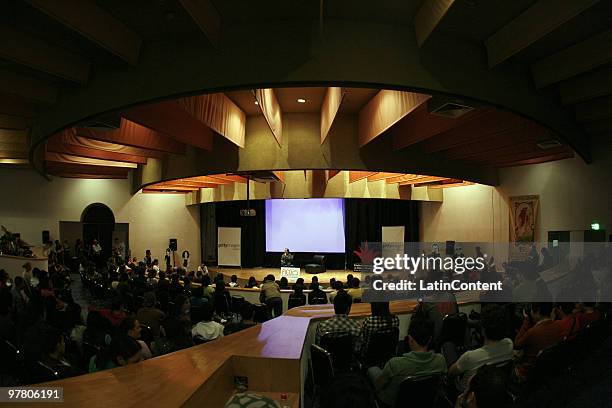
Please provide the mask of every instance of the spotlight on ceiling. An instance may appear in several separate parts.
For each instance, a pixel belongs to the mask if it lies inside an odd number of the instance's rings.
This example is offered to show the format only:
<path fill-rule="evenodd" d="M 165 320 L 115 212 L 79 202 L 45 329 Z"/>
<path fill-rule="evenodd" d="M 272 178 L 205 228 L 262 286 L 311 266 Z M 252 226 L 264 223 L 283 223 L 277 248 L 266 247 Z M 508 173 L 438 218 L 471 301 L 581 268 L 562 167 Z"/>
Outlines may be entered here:
<path fill-rule="evenodd" d="M 299 103 L 306 103 L 306 99 L 302 98 L 298 98 L 297 101 Z"/>

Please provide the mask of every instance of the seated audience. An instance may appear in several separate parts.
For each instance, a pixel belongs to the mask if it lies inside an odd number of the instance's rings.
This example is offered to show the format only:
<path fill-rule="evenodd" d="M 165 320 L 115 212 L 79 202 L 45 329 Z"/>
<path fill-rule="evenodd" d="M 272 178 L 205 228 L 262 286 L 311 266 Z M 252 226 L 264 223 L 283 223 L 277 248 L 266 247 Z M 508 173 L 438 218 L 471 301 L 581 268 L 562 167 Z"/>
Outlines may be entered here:
<path fill-rule="evenodd" d="M 287 277 L 282 276 L 279 282 L 279 288 L 282 290 L 290 289 Z"/>
<path fill-rule="evenodd" d="M 584 302 L 576 315 L 581 328 L 584 328 L 601 318 L 601 313 L 594 307 L 596 306 L 595 302 Z"/>
<path fill-rule="evenodd" d="M 192 308 L 193 307 L 202 307 L 208 304 L 209 303 L 209 299 L 210 298 L 204 297 L 204 290 L 202 286 L 199 286 L 192 291 L 192 296 L 190 300 Z"/>
<path fill-rule="evenodd" d="M 99 347 L 111 346 L 110 345 L 112 339 L 111 337 L 112 327 L 109 321 L 102 316 L 98 311 L 93 310 L 88 312 L 86 326 L 87 326 L 83 334 L 83 342 Z"/>
<path fill-rule="evenodd" d="M 110 309 L 106 308 L 100 309 L 99 312 L 102 316 L 109 320 L 110 323 L 114 326 L 119 326 L 123 320 L 127 316 L 123 308 L 123 302 L 118 298 L 114 298 L 111 303 Z"/>
<path fill-rule="evenodd" d="M 43 352 L 41 362 L 56 372 L 58 378 L 65 378 L 80 374 L 77 368 L 70 363 L 66 357 L 66 347 L 64 337 L 59 330 L 51 329 L 45 333 L 42 339 L 43 345 Z M 49 376 L 48 380 L 54 380 L 53 376 Z"/>
<path fill-rule="evenodd" d="M 325 292 L 319 287 L 318 282 L 315 284 L 311 284 L 311 290 L 309 294 L 308 295 L 308 303 L 311 304 L 326 304 L 327 302 L 327 296 Z"/>
<path fill-rule="evenodd" d="M 511 406 L 511 400 L 507 390 L 507 375 L 503 369 L 494 366 L 484 365 L 477 370 L 476 374 L 472 377 L 466 390 L 457 400 L 455 407 L 458 408 L 505 408 Z"/>
<path fill-rule="evenodd" d="M 351 282 L 351 286 L 347 291 L 347 292 L 352 298 L 354 302 L 357 300 L 361 300 L 362 296 L 363 290 L 360 286 L 360 281 L 358 278 L 354 277 Z"/>
<path fill-rule="evenodd" d="M 395 406 L 395 402 L 398 397 L 399 386 L 404 379 L 409 376 L 420 376 L 436 374 L 442 374 L 446 372 L 446 361 L 442 355 L 428 350 L 433 334 L 433 325 L 427 321 L 418 320 L 411 323 L 408 332 L 408 340 L 410 347 L 410 352 L 404 354 L 400 357 L 393 357 L 387 362 L 382 370 L 378 366 L 368 368 L 368 375 L 374 384 L 377 394 L 381 401 L 391 407 Z"/>
<path fill-rule="evenodd" d="M 176 318 L 171 317 L 164 320 L 163 325 L 165 336 L 155 339 L 152 345 L 152 352 L 157 356 L 170 353 L 176 351 L 193 346 L 194 345 L 190 331 L 190 329 L 188 325 Z"/>
<path fill-rule="evenodd" d="M 294 284 L 293 285 L 292 289 L 296 287 L 294 286 L 301 286 L 302 288 L 306 288 L 306 286 L 303 278 L 298 278 Z"/>
<path fill-rule="evenodd" d="M 350 312 L 352 301 L 351 297 L 345 291 L 339 291 L 334 300 L 334 316 L 317 324 L 315 343 L 319 345 L 322 336 L 327 333 L 334 332 L 347 332 L 352 335 L 353 347 L 354 352 L 357 353 L 361 350 L 361 337 L 362 323 L 358 320 L 349 318 L 348 316 Z"/>
<path fill-rule="evenodd" d="M 294 286 L 293 290 L 295 290 L 289 296 L 289 302 L 288 300 L 289 305 L 295 306 L 299 306 L 307 304 L 306 303 L 306 296 L 303 292 L 303 287 L 301 286 Z"/>
<path fill-rule="evenodd" d="M 213 321 L 213 309 L 210 307 L 206 307 L 202 314 L 202 321 L 198 322 L 192 329 L 191 333 L 194 338 L 198 337 L 205 341 L 208 341 L 223 337 L 224 327 L 223 325 L 217 322 Z"/>
<path fill-rule="evenodd" d="M 216 313 L 220 315 L 230 312 L 231 307 L 231 297 L 229 292 L 226 288 L 224 283 L 222 279 L 217 279 L 215 284 L 214 301 L 213 300 Z"/>
<path fill-rule="evenodd" d="M 261 291 L 260 298 L 268 307 L 271 310 L 273 317 L 277 317 L 282 314 L 283 304 L 279 287 L 275 280 L 274 276 L 271 274 L 264 279 L 264 281 L 261 286 Z"/>
<path fill-rule="evenodd" d="M 251 276 L 248 281 L 246 286 L 244 287 L 249 288 L 258 288 L 257 282 L 254 276 Z"/>
<path fill-rule="evenodd" d="M 145 325 L 150 327 L 154 337 L 160 337 L 160 332 L 161 323 L 165 318 L 165 314 L 155 306 L 156 304 L 156 298 L 154 292 L 148 292 L 144 294 L 143 308 L 142 306 L 138 311 L 136 317 L 138 321 Z"/>
<path fill-rule="evenodd" d="M 142 359 L 148 359 L 152 357 L 151 351 L 149 347 L 141 338 L 141 330 L 142 330 L 140 322 L 136 318 L 132 316 L 127 316 L 122 322 L 119 328 L 119 334 L 127 336 L 137 341 L 140 346 L 142 350 L 141 355 Z"/>
<path fill-rule="evenodd" d="M 237 275 L 233 274 L 230 279 L 230 281 L 229 286 L 233 288 L 236 287 L 240 287 L 240 285 L 238 283 L 238 279 Z"/>
<path fill-rule="evenodd" d="M 365 319 L 362 327 L 360 336 L 361 338 L 361 349 L 362 353 L 366 353 L 370 338 L 373 333 L 381 330 L 394 327 L 399 328 L 399 318 L 395 315 L 391 315 L 389 308 L 389 302 L 373 302 L 370 304 L 371 310 L 371 315 Z"/>
<path fill-rule="evenodd" d="M 561 340 L 561 328 L 552 321 L 551 317 L 553 305 L 547 302 L 545 303 L 533 303 L 530 311 L 524 311 L 524 318 L 523 323 L 515 339 L 515 348 L 521 350 L 523 354 L 516 366 L 516 372 L 520 379 L 525 379 L 537 356 L 540 351 L 553 345 Z"/>
<path fill-rule="evenodd" d="M 332 304 L 334 301 L 334 299 L 338 292 L 342 290 L 344 290 L 342 281 L 336 280 L 338 281 L 334 281 L 332 289 L 334 290 L 330 293 L 329 294 L 329 300 Z"/>
<path fill-rule="evenodd" d="M 566 302 L 564 303 L 560 303 L 555 305 L 553 312 L 556 318 L 554 322 L 561 329 L 561 339 L 571 339 L 575 338 L 582 328 L 580 325 L 581 323 L 574 312 L 575 304 Z"/>
<path fill-rule="evenodd" d="M 484 345 L 474 350 L 467 351 L 454 362 L 449 369 L 449 376 L 458 378 L 457 385 L 458 389 L 462 391 L 466 389 L 470 379 L 482 365 L 490 364 L 494 364 L 505 361 L 511 360 L 513 355 L 513 344 L 511 339 L 504 337 L 505 333 L 505 316 L 504 311 L 501 307 L 493 306 L 489 306 L 482 311 L 481 323 L 484 334 Z"/>
<path fill-rule="evenodd" d="M 205 275 L 202 279 L 202 282 L 203 296 L 209 299 L 210 302 L 212 302 L 214 298 L 215 289 L 216 288 L 212 286 L 212 281 L 209 275 Z"/>
<path fill-rule="evenodd" d="M 89 372 L 91 373 L 103 370 L 137 363 L 143 360 L 142 353 L 142 349 L 140 345 L 136 340 L 129 336 L 123 335 L 119 335 L 114 337 L 108 350 L 102 350 L 90 359 L 89 366 Z"/>

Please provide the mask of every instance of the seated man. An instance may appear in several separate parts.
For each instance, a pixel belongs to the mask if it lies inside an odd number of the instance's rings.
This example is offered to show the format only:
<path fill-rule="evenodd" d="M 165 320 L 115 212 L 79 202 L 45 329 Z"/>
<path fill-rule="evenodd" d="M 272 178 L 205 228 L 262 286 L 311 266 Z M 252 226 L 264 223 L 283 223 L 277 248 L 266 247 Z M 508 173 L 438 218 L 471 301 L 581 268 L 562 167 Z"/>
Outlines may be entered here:
<path fill-rule="evenodd" d="M 510 398 L 507 389 L 507 376 L 503 369 L 492 366 L 482 366 L 471 379 L 467 391 L 457 399 L 456 408 L 503 408 L 511 406 Z"/>
<path fill-rule="evenodd" d="M 334 332 L 349 332 L 353 337 L 353 349 L 355 353 L 358 353 L 360 349 L 360 342 L 361 322 L 354 319 L 350 319 L 348 316 L 351 307 L 352 301 L 351 297 L 344 291 L 339 291 L 334 300 L 334 307 L 335 315 L 327 320 L 318 323 L 316 333 L 315 343 L 320 344 L 321 338 L 325 333 Z"/>
<path fill-rule="evenodd" d="M 292 266 L 293 256 L 290 252 L 288 248 L 286 248 L 281 256 L 281 266 L 285 267 L 289 267 Z"/>
<path fill-rule="evenodd" d="M 204 340 L 204 341 L 208 341 L 223 337 L 224 327 L 223 325 L 217 322 L 213 321 L 213 311 L 212 307 L 206 306 L 202 314 L 202 318 L 203 320 L 196 324 L 192 329 L 192 337 L 198 337 Z"/>
<path fill-rule="evenodd" d="M 449 369 L 449 376 L 454 377 L 458 377 L 457 388 L 461 391 L 466 389 L 470 379 L 476 372 L 478 368 L 484 365 L 497 363 L 512 359 L 513 347 L 512 340 L 504 337 L 505 330 L 504 309 L 492 305 L 483 309 L 482 318 L 482 325 L 484 333 L 484 345 L 477 349 L 465 352 Z"/>
<path fill-rule="evenodd" d="M 524 321 L 515 340 L 515 348 L 523 351 L 523 355 L 517 364 L 516 369 L 517 374 L 520 379 L 525 379 L 537 356 L 540 351 L 553 345 L 561 340 L 561 328 L 552 321 L 551 316 L 553 307 L 551 303 L 546 302 L 544 303 L 533 303 L 530 312 L 524 311 Z"/>
<path fill-rule="evenodd" d="M 574 313 L 575 304 L 570 302 L 565 302 L 555 305 L 554 312 L 556 319 L 554 323 L 561 328 L 561 339 L 574 339 L 581 329 L 579 319 Z"/>
<path fill-rule="evenodd" d="M 368 374 L 374 385 L 379 399 L 385 404 L 391 407 L 395 405 L 400 383 L 408 376 L 420 376 L 436 374 L 442 374 L 446 372 L 446 362 L 443 355 L 427 350 L 433 334 L 433 325 L 427 321 L 421 320 L 414 320 L 410 325 L 408 332 L 408 339 L 411 351 L 400 357 L 396 357 L 392 358 L 387 362 L 382 370 L 378 366 L 368 368 Z"/>
<path fill-rule="evenodd" d="M 143 305 L 137 312 L 136 317 L 140 323 L 150 327 L 154 337 L 159 337 L 160 335 L 161 322 L 165 319 L 165 314 L 156 307 L 156 297 L 154 292 L 145 292 L 144 297 Z"/>
<path fill-rule="evenodd" d="M 57 329 L 50 329 L 45 335 L 43 341 L 43 354 L 41 360 L 44 364 L 56 372 L 59 378 L 65 378 L 80 374 L 79 370 L 69 362 L 65 355 L 66 351 L 64 336 Z M 44 380 L 54 380 L 54 376 L 48 375 L 50 376 Z"/>

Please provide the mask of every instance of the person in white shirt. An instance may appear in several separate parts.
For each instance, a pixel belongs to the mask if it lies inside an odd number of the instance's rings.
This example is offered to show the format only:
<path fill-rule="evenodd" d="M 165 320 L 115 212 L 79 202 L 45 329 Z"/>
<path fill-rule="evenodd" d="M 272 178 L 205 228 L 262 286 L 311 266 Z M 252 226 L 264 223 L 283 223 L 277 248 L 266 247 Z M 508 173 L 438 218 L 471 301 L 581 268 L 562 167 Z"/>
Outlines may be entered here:
<path fill-rule="evenodd" d="M 235 287 L 239 287 L 240 286 L 237 281 L 237 274 L 236 276 L 235 274 L 231 276 L 229 286 L 233 288 Z"/>
<path fill-rule="evenodd" d="M 223 336 L 224 327 L 223 325 L 212 320 L 213 316 L 213 311 L 211 307 L 205 307 L 202 316 L 202 321 L 193 326 L 192 331 L 192 337 L 196 338 L 196 337 L 200 338 L 205 341 L 208 341 L 224 337 Z"/>

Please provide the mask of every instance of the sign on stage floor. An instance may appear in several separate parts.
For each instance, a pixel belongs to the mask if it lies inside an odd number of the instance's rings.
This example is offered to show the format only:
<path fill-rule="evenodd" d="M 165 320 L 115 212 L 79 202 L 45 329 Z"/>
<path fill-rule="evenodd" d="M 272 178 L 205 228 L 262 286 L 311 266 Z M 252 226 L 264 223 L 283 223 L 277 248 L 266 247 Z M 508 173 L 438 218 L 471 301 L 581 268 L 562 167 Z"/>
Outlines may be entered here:
<path fill-rule="evenodd" d="M 288 281 L 294 283 L 300 276 L 300 268 L 294 267 L 281 267 L 281 271 L 280 275 L 282 279 L 282 277 L 287 277 Z"/>

